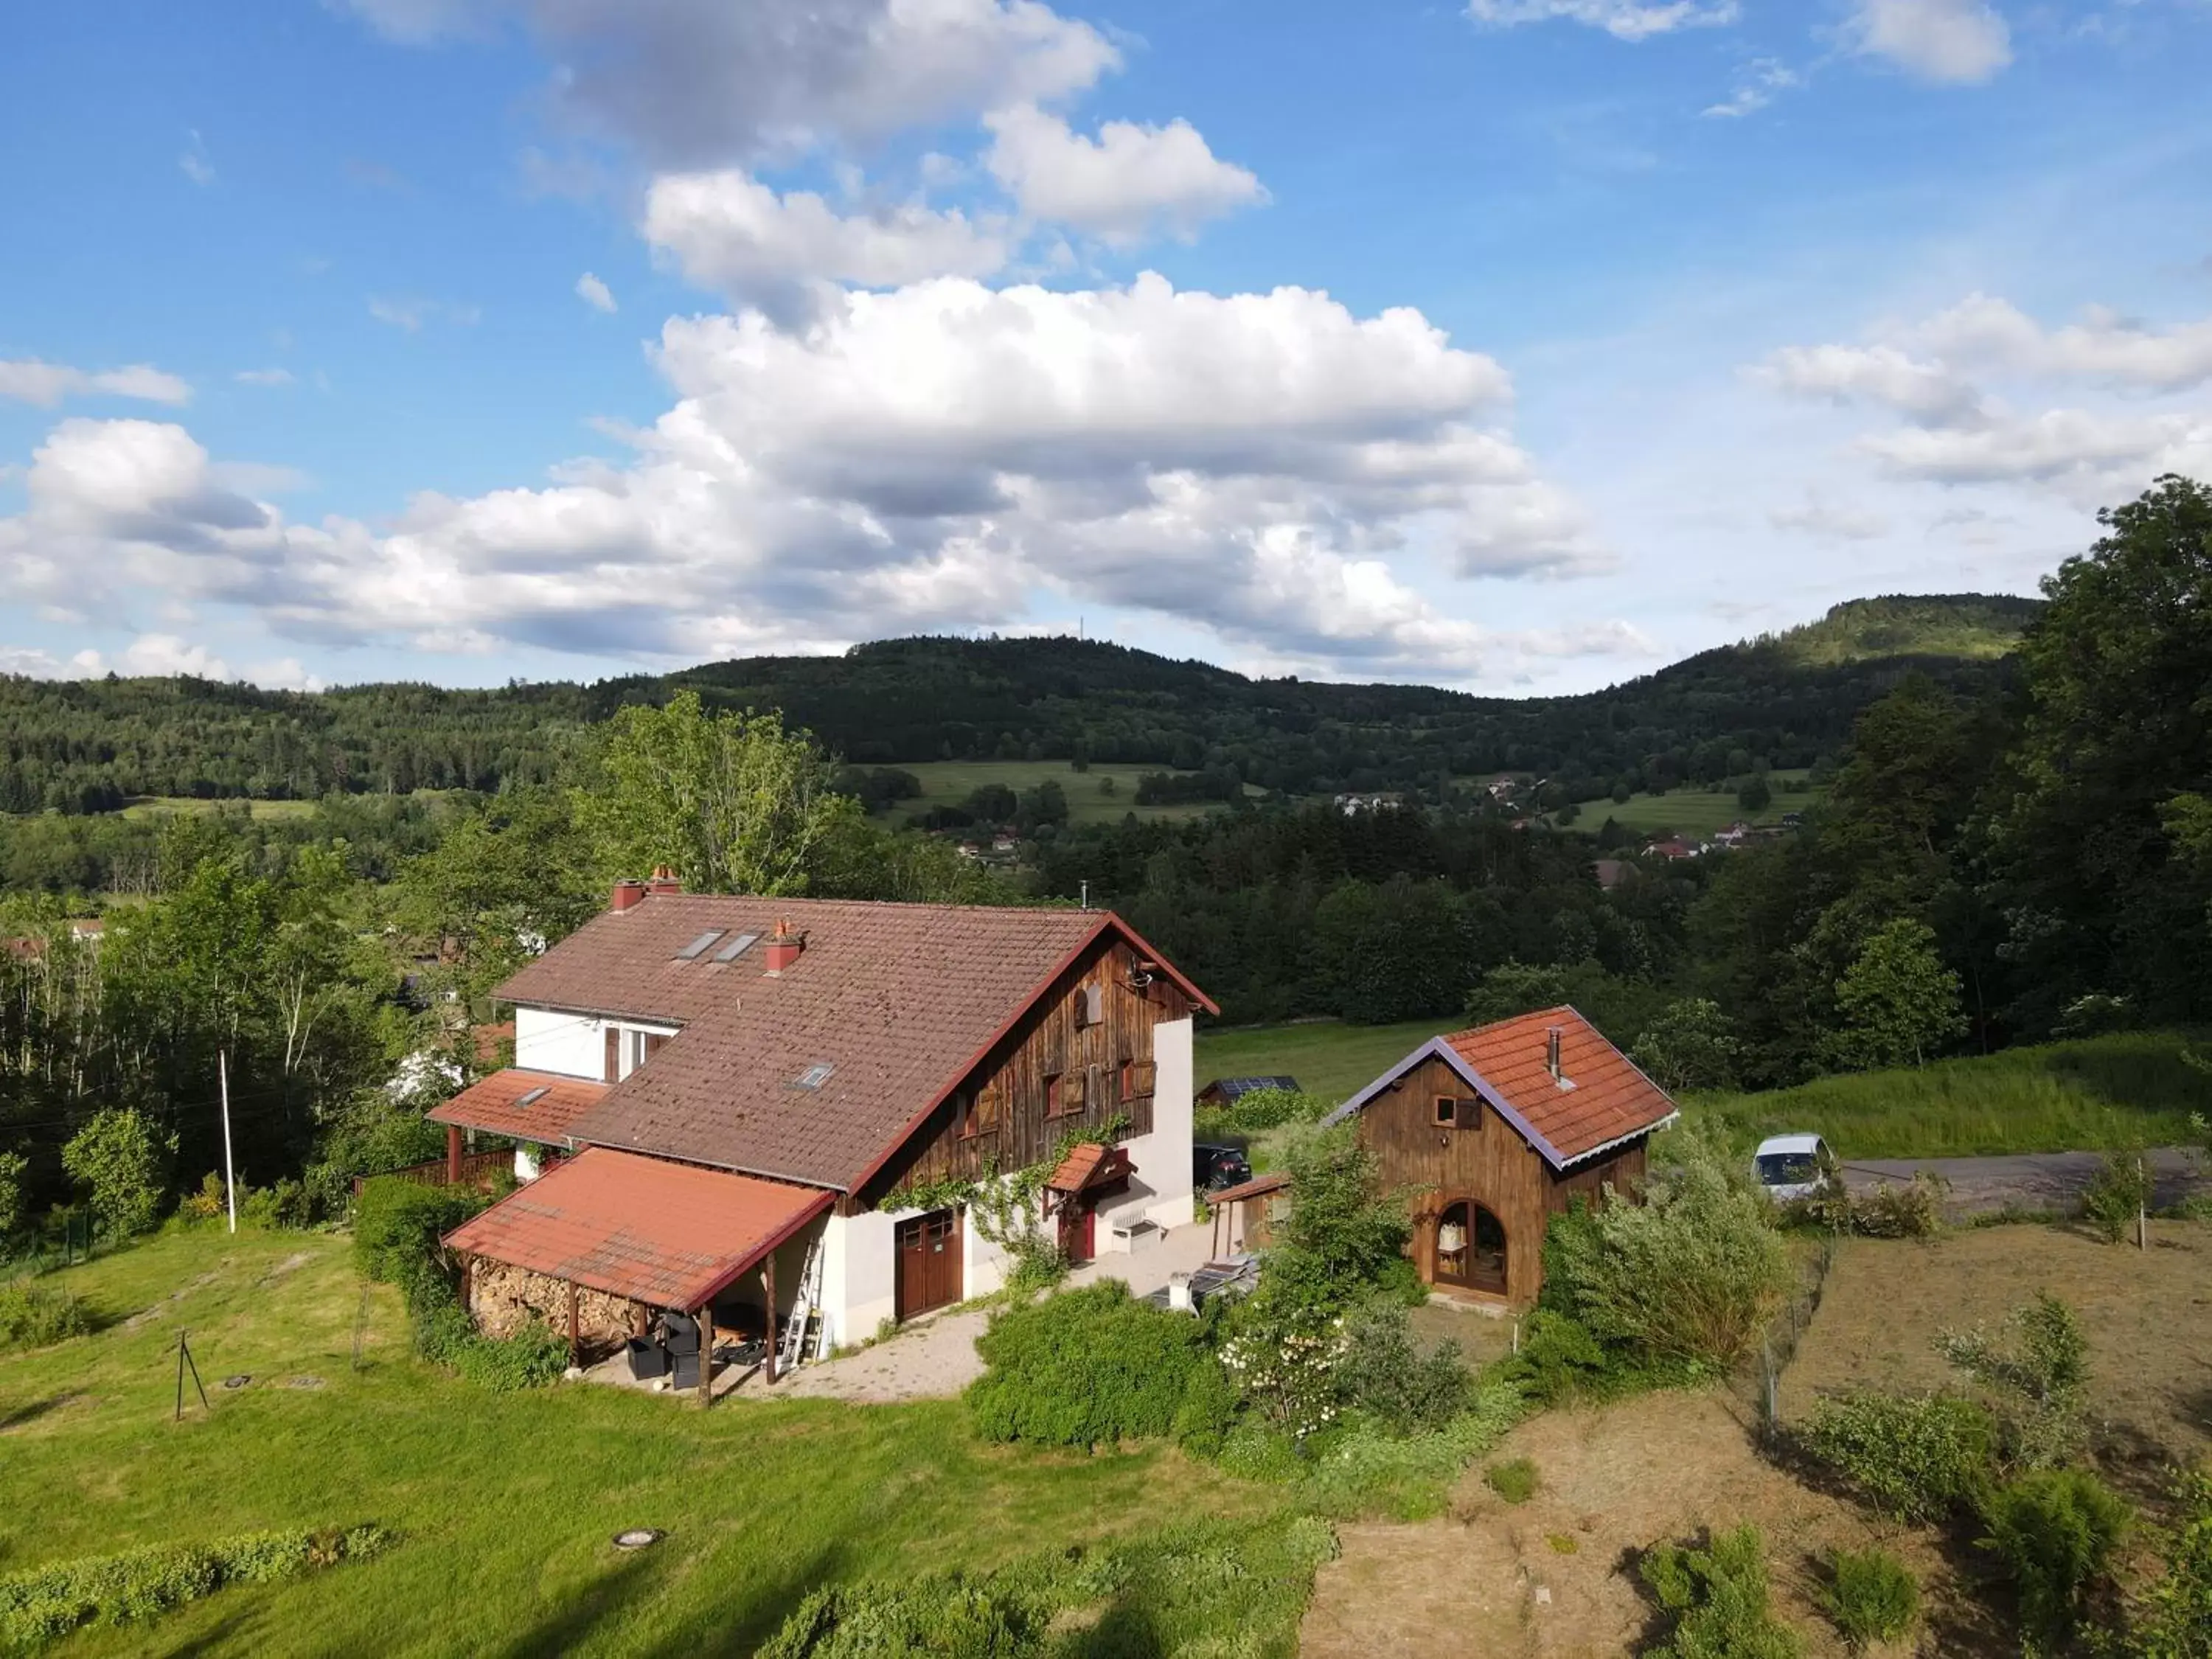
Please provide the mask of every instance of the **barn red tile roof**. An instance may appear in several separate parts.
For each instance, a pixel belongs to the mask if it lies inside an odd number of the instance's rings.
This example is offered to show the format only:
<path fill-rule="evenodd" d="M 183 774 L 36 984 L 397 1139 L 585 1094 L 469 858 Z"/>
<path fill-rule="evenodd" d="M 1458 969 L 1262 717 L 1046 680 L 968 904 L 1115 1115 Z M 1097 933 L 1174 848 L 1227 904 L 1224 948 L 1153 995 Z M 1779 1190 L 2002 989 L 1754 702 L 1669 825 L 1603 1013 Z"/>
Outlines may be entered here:
<path fill-rule="evenodd" d="M 1087 1141 L 1074 1146 L 1045 1183 L 1049 1190 L 1068 1194 L 1080 1193 L 1089 1187 L 1126 1176 L 1129 1172 L 1128 1155 L 1121 1146 Z"/>
<path fill-rule="evenodd" d="M 1418 1063 L 1432 1056 L 1443 1058 L 1559 1168 L 1656 1128 L 1677 1113 L 1673 1100 L 1571 1006 L 1561 1006 L 1439 1037 L 1414 1051 L 1330 1116 L 1331 1122 L 1348 1117 Z M 1561 1032 L 1561 1078 L 1556 1080 L 1549 1071 L 1549 1032 Z"/>
<path fill-rule="evenodd" d="M 835 1201 L 832 1194 L 618 1152 L 589 1147 L 445 1236 L 447 1247 L 662 1308 L 697 1310 Z"/>
<path fill-rule="evenodd" d="M 565 1143 L 573 1121 L 606 1094 L 608 1085 L 543 1071 L 508 1068 L 487 1076 L 426 1115 L 430 1121 L 477 1130 L 519 1139 L 547 1144 Z"/>
<path fill-rule="evenodd" d="M 1200 1007 L 1212 1003 L 1111 913 L 1069 909 L 936 906 L 655 893 L 622 912 L 605 912 L 499 988 L 507 1002 L 678 1025 L 679 1032 L 569 1127 L 576 1140 L 850 1191 L 865 1181 L 1064 971 L 1108 936 L 1120 936 Z M 778 975 L 766 971 L 767 941 L 780 920 L 806 937 L 798 962 Z M 726 963 L 724 950 L 748 933 L 759 939 Z"/>

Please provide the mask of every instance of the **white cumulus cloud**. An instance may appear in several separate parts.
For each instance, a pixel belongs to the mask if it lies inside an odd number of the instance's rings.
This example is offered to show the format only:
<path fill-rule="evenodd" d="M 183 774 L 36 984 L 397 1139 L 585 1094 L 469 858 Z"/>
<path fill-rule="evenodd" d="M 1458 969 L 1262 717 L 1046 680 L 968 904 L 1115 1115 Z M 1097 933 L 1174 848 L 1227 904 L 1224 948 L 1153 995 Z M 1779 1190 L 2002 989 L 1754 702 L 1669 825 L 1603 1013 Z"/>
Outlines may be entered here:
<path fill-rule="evenodd" d="M 760 313 L 671 320 L 656 354 L 677 399 L 622 463 L 574 462 L 546 487 L 416 499 L 386 532 L 336 519 L 309 527 L 217 481 L 225 474 L 181 428 L 147 422 L 64 422 L 33 459 L 27 514 L 1 525 L 0 598 L 93 608 L 115 594 L 152 587 L 183 602 L 239 605 L 295 639 L 398 641 L 425 651 L 544 647 L 667 661 L 769 650 L 820 650 L 896 632 L 1021 623 L 1035 602 L 1146 612 L 1208 631 L 1228 647 L 1267 649 L 1349 672 L 1472 678 L 1548 650 L 1632 652 L 1637 639 L 1617 630 L 1511 638 L 1448 611 L 1424 590 L 1426 576 L 1561 577 L 1605 568 L 1577 503 L 1542 478 L 1506 427 L 1512 386 L 1502 368 L 1405 308 L 1361 318 L 1325 295 L 1295 289 L 1224 296 L 1183 291 L 1152 275 L 1123 288 L 1069 293 L 947 278 L 848 297 L 804 331 L 781 330 Z"/>
<path fill-rule="evenodd" d="M 603 313 L 612 313 L 617 308 L 616 300 L 606 283 L 589 270 L 579 276 L 574 285 L 574 293 L 589 306 Z"/>
<path fill-rule="evenodd" d="M 68 398 L 101 395 L 179 405 L 191 401 L 191 386 L 179 377 L 142 363 L 107 371 L 91 371 L 34 359 L 0 360 L 0 398 L 50 408 Z"/>
<path fill-rule="evenodd" d="M 1267 193 L 1254 173 L 1215 157 L 1201 134 L 1180 118 L 1162 127 L 1108 120 L 1095 139 L 1074 132 L 1062 118 L 1030 105 L 996 112 L 987 118 L 994 137 L 984 162 L 1027 214 L 1066 225 L 1120 246 L 1133 245 L 1160 228 L 1187 238 L 1205 221 L 1267 200 Z"/>
<path fill-rule="evenodd" d="M 546 94 L 556 114 L 635 145 L 654 166 L 691 169 L 825 146 L 864 143 L 913 127 L 986 109 L 1060 97 L 1086 88 L 1121 62 L 1118 48 L 1090 24 L 1063 17 L 1037 0 L 814 0 L 802 8 L 781 0 L 350 0 L 351 7 L 390 38 L 418 42 L 479 29 L 508 15 L 520 17 L 562 67 Z"/>
<path fill-rule="evenodd" d="M 1920 78 L 1937 82 L 1971 83 L 1990 79 L 2011 63 L 2010 33 L 2003 16 L 1984 0 L 1858 0 L 1851 29 L 1860 51 L 1888 59 Z"/>
<path fill-rule="evenodd" d="M 849 283 L 866 288 L 894 288 L 941 275 L 982 276 L 1000 270 L 1010 254 L 1002 225 L 972 221 L 957 210 L 938 211 L 914 203 L 842 215 L 823 198 L 809 191 L 781 193 L 741 170 L 667 174 L 653 179 L 647 193 L 642 228 L 647 241 L 673 261 L 690 282 L 768 306 L 781 316 L 793 309 L 793 296 L 817 283 Z"/>
<path fill-rule="evenodd" d="M 1741 14 L 1737 0 L 1468 0 L 1468 15 L 1478 22 L 1497 27 L 1559 21 L 1571 21 L 1601 29 L 1620 40 L 1635 41 L 1688 27 L 1723 26 L 1735 22 Z"/>

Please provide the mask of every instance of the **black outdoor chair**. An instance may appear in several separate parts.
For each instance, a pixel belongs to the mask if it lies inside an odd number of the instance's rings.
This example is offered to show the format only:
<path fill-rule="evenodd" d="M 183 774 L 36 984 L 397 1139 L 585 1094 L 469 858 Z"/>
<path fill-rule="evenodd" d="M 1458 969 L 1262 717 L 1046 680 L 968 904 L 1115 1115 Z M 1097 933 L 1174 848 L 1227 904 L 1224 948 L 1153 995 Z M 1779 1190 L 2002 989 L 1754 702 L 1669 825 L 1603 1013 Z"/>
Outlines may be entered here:
<path fill-rule="evenodd" d="M 661 1344 L 642 1339 L 632 1339 L 626 1343 L 626 1351 L 630 1373 L 635 1380 L 647 1381 L 667 1376 L 670 1369 L 670 1353 Z"/>

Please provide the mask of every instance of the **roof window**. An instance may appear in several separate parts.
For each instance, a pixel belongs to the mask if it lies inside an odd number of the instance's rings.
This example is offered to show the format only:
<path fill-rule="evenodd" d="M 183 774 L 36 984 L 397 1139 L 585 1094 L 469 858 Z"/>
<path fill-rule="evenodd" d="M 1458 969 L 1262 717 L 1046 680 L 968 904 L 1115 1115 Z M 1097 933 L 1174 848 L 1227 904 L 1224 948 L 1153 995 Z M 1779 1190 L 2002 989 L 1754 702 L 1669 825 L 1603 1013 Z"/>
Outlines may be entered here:
<path fill-rule="evenodd" d="M 713 960 L 725 964 L 733 961 L 759 939 L 757 933 L 739 933 L 716 952 Z"/>
<path fill-rule="evenodd" d="M 702 954 L 720 939 L 725 930 L 717 928 L 707 931 L 700 934 L 676 953 L 676 960 L 687 961 L 695 959 Z"/>
<path fill-rule="evenodd" d="M 518 1097 L 514 1104 L 517 1109 L 529 1107 L 550 1093 L 550 1085 L 539 1085 L 532 1088 Z"/>
<path fill-rule="evenodd" d="M 817 1062 L 809 1066 L 796 1081 L 795 1087 L 809 1090 L 817 1090 L 824 1085 L 833 1072 L 833 1065 L 829 1062 Z"/>

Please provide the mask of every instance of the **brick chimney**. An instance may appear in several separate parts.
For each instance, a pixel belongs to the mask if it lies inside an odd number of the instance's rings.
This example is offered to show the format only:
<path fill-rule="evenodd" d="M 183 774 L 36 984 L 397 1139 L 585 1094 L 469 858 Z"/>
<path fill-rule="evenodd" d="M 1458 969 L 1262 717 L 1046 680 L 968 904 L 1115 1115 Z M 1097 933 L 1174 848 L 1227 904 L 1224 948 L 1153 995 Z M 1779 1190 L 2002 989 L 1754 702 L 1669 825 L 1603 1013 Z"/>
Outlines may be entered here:
<path fill-rule="evenodd" d="M 672 866 L 662 865 L 655 867 L 646 890 L 654 896 L 680 895 L 684 890 Z"/>
<path fill-rule="evenodd" d="M 635 907 L 646 896 L 647 887 L 644 882 L 633 878 L 625 878 L 613 883 L 610 910 L 617 913 L 624 912 Z"/>
<path fill-rule="evenodd" d="M 764 972 L 769 976 L 779 976 L 796 963 L 804 950 L 806 938 L 805 932 L 793 929 L 787 921 L 779 920 L 775 925 L 771 936 L 767 944 Z"/>

